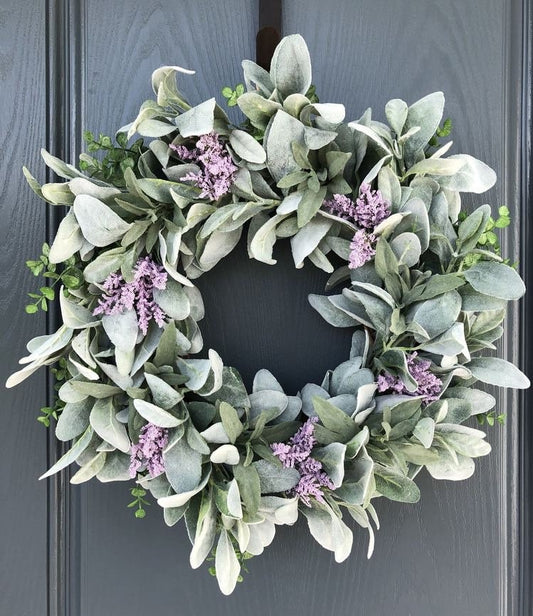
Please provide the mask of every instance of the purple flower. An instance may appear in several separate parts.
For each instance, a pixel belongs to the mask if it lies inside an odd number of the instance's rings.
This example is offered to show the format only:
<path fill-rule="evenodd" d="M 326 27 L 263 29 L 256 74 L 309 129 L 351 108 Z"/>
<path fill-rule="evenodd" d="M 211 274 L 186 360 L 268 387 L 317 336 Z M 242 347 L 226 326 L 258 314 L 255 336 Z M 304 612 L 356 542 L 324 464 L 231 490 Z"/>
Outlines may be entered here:
<path fill-rule="evenodd" d="M 94 315 L 102 314 L 109 315 L 119 314 L 127 310 L 136 309 L 139 327 L 146 336 L 149 321 L 153 319 L 161 328 L 165 323 L 165 313 L 154 300 L 153 295 L 154 289 L 164 290 L 166 288 L 167 274 L 164 269 L 147 256 L 138 260 L 133 270 L 134 276 L 132 283 L 126 283 L 121 274 L 115 273 L 110 274 L 102 284 L 106 295 L 99 299 L 99 303 L 93 312 Z"/>
<path fill-rule="evenodd" d="M 322 464 L 313 458 L 309 457 L 299 465 L 300 479 L 297 485 L 291 491 L 292 494 L 297 496 L 306 506 L 311 507 L 310 497 L 313 497 L 320 502 L 325 503 L 324 498 L 323 487 L 333 490 L 335 487 L 328 475 L 322 469 Z"/>
<path fill-rule="evenodd" d="M 334 484 L 322 468 L 322 463 L 311 457 L 312 449 L 316 443 L 314 435 L 314 424 L 318 421 L 318 417 L 312 417 L 305 422 L 287 443 L 273 443 L 270 447 L 286 468 L 296 468 L 300 474 L 299 482 L 288 494 L 296 496 L 307 506 L 311 506 L 310 496 L 320 501 L 324 503 L 324 494 L 322 488 L 334 489 Z"/>
<path fill-rule="evenodd" d="M 168 430 L 157 426 L 149 422 L 141 429 L 138 443 L 131 446 L 130 461 L 129 474 L 133 479 L 141 467 L 146 467 L 151 477 L 157 476 L 161 474 L 165 471 L 163 460 L 163 450 L 168 441 Z"/>
<path fill-rule="evenodd" d="M 390 205 L 382 196 L 380 190 L 372 190 L 370 184 L 362 183 L 359 190 L 359 195 L 356 201 L 354 218 L 359 226 L 373 231 L 382 221 L 390 215 Z"/>
<path fill-rule="evenodd" d="M 399 377 L 386 373 L 378 376 L 377 384 L 379 392 L 391 391 L 400 394 L 406 394 L 416 396 L 423 396 L 423 402 L 426 404 L 432 401 L 437 400 L 442 390 L 442 381 L 430 371 L 431 362 L 429 360 L 419 359 L 415 351 L 407 356 L 407 364 L 409 373 L 417 383 L 417 389 L 413 392 L 408 391 L 403 382 Z"/>
<path fill-rule="evenodd" d="M 375 249 L 376 237 L 371 233 L 369 233 L 363 229 L 359 229 L 354 235 L 350 244 L 349 267 L 351 269 L 356 269 L 372 259 L 375 254 Z"/>
<path fill-rule="evenodd" d="M 199 198 L 208 198 L 215 201 L 228 192 L 233 184 L 235 173 L 238 168 L 233 162 L 224 144 L 214 131 L 200 137 L 193 148 L 189 148 L 183 145 L 170 144 L 170 148 L 175 151 L 180 159 L 184 161 L 192 161 L 200 167 L 199 173 L 190 173 L 183 177 L 182 181 L 190 181 L 203 190 Z"/>
<path fill-rule="evenodd" d="M 332 214 L 355 224 L 357 215 L 355 203 L 350 198 L 345 195 L 337 194 L 333 194 L 332 198 L 324 201 L 323 206 Z"/>

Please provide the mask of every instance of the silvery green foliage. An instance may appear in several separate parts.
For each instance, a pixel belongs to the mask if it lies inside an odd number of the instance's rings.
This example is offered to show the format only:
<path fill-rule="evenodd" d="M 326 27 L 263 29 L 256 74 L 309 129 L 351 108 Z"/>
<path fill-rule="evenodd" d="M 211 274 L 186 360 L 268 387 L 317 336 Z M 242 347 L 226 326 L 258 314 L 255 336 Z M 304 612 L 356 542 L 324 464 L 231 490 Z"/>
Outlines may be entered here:
<path fill-rule="evenodd" d="M 50 204 L 69 207 L 50 250 L 50 261 L 57 264 L 76 256 L 85 284 L 59 294 L 63 323 L 56 333 L 31 340 L 21 369 L 6 384 L 13 387 L 41 367 L 66 357 L 69 376 L 57 393 L 64 406 L 56 426 L 56 438 L 74 445 L 43 477 L 47 477 L 74 462 L 80 465 L 71 482 L 129 480 L 130 450 L 147 422 L 169 431 L 163 457 L 165 472 L 153 478 L 142 468 L 136 480 L 157 499 L 169 527 L 184 517 L 192 546 L 190 565 L 197 569 L 215 549 L 215 568 L 221 592 L 231 594 L 239 577 L 243 558 L 261 554 L 274 538 L 276 525 L 296 523 L 299 511 L 306 517 L 311 535 L 340 561 L 349 557 L 353 533 L 343 521 L 343 511 L 368 531 L 370 556 L 378 520 L 371 500 L 379 496 L 411 504 L 421 497 L 414 478 L 424 466 L 435 479 L 463 480 L 474 472 L 474 459 L 491 451 L 483 432 L 466 425 L 472 415 L 489 412 L 496 402 L 482 384 L 519 388 L 530 386 L 527 377 L 505 359 L 475 355 L 500 339 L 508 301 L 519 299 L 525 290 L 517 271 L 479 243 L 491 215 L 487 204 L 460 218 L 462 192 L 482 193 L 496 182 L 493 170 L 466 154 L 445 156 L 451 143 L 433 151 L 428 144 L 443 120 L 443 93 L 434 93 L 410 105 L 396 98 L 385 105 L 385 123 L 373 120 L 369 109 L 356 121 L 346 122 L 342 104 L 316 102 L 311 93 L 312 74 L 309 53 L 301 35 L 292 35 L 280 41 L 269 73 L 248 59 L 242 63 L 247 91 L 236 100 L 246 122 L 236 129 L 213 98 L 192 106 L 177 87 L 193 71 L 171 66 L 159 68 L 151 78 L 156 99 L 145 102 L 133 122 L 118 132 L 147 138 L 136 167 L 126 167 L 121 189 L 85 174 L 43 151 L 44 161 L 65 182 L 41 185 L 25 170 L 31 188 Z M 296 395 L 288 395 L 270 372 L 259 370 L 248 393 L 236 368 L 228 367 L 214 349 L 201 356 L 204 303 L 193 281 L 216 264 L 236 246 L 246 226 L 249 256 L 272 265 L 276 241 L 289 237 L 296 268 L 309 262 L 330 273 L 329 295 L 311 295 L 310 304 L 330 325 L 354 330 L 349 358 L 326 374 L 321 384 L 305 384 Z M 133 310 L 106 317 L 92 315 L 109 274 L 118 273 L 128 282 L 139 257 L 148 254 L 161 264 L 167 273 L 166 289 L 154 292 L 154 300 L 168 317 L 163 329 L 152 322 L 144 336 Z M 333 266 L 348 261 L 355 226 L 321 208 L 325 199 L 337 193 L 356 197 L 361 182 L 371 183 L 390 204 L 391 214 L 376 229 L 375 259 L 356 269 Z M 308 417 L 316 417 L 314 454 L 335 486 L 307 508 L 289 491 L 300 481 L 298 470 L 283 467 L 269 445 L 287 441 Z M 170 146 L 192 145 L 199 136 L 214 132 L 222 139 L 237 168 L 231 190 L 216 201 L 200 196 L 200 189 L 184 177 L 199 170 L 195 163 L 181 161 Z M 418 384 L 409 370 L 409 355 L 416 350 L 443 384 L 438 398 L 427 403 L 416 391 Z M 402 383 L 402 393 L 378 390 L 378 375 L 391 374 Z"/>

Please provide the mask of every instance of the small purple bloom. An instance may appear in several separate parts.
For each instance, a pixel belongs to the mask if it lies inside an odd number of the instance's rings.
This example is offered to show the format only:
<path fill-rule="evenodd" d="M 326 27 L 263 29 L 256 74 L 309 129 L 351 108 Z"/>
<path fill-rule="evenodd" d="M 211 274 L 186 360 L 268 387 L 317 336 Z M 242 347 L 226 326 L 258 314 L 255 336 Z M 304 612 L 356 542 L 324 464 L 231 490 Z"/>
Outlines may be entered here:
<path fill-rule="evenodd" d="M 372 190 L 370 184 L 362 183 L 359 190 L 359 195 L 356 201 L 354 218 L 359 226 L 373 231 L 382 221 L 390 215 L 390 204 L 383 197 L 379 190 Z"/>
<path fill-rule="evenodd" d="M 147 256 L 138 260 L 133 271 L 134 277 L 132 282 L 126 283 L 121 274 L 111 273 L 102 284 L 106 295 L 99 299 L 99 304 L 92 313 L 96 315 L 101 314 L 110 315 L 119 314 L 127 310 L 136 309 L 139 327 L 146 336 L 149 321 L 153 319 L 160 327 L 164 327 L 166 315 L 153 298 L 154 289 L 164 290 L 166 288 L 167 274 L 164 269 Z"/>
<path fill-rule="evenodd" d="M 287 443 L 273 443 L 270 447 L 286 468 L 296 468 L 300 474 L 300 479 L 297 485 L 289 491 L 290 495 L 297 496 L 306 506 L 311 507 L 310 497 L 314 497 L 317 501 L 324 502 L 324 494 L 322 488 L 326 487 L 333 490 L 335 486 L 325 471 L 323 471 L 321 462 L 311 457 L 311 453 L 316 441 L 314 434 L 314 424 L 318 421 L 318 417 L 312 417 L 305 422 Z"/>
<path fill-rule="evenodd" d="M 170 148 L 175 151 L 181 160 L 195 162 L 200 168 L 200 172 L 188 174 L 181 179 L 185 181 L 191 181 L 202 190 L 200 197 L 216 201 L 230 190 L 236 172 L 238 168 L 233 162 L 224 144 L 215 132 L 201 136 L 197 141 L 194 148 L 189 148 L 183 145 L 170 144 Z"/>
<path fill-rule="evenodd" d="M 432 401 L 437 400 L 442 390 L 442 381 L 430 371 L 431 361 L 417 358 L 417 353 L 413 352 L 407 356 L 407 364 L 409 372 L 413 378 L 417 383 L 417 389 L 413 392 L 408 391 L 403 382 L 399 377 L 386 373 L 378 376 L 377 384 L 379 392 L 391 391 L 395 393 L 417 396 L 423 396 L 423 402 L 427 404 Z"/>
<path fill-rule="evenodd" d="M 354 235 L 350 245 L 349 266 L 350 269 L 356 269 L 372 259 L 375 254 L 375 247 L 376 239 L 374 235 L 361 228 Z"/>
<path fill-rule="evenodd" d="M 332 198 L 324 201 L 323 206 L 332 214 L 355 224 L 357 215 L 355 203 L 348 196 L 339 194 L 333 194 Z"/>
<path fill-rule="evenodd" d="M 398 377 L 386 372 L 387 373 L 378 375 L 377 383 L 379 392 L 391 391 L 398 394 L 405 392 L 405 387 L 403 381 Z"/>
<path fill-rule="evenodd" d="M 131 446 L 130 461 L 129 473 L 132 478 L 136 477 L 137 473 L 142 467 L 146 467 L 150 476 L 153 477 L 160 475 L 165 471 L 163 460 L 163 450 L 168 441 L 168 430 L 157 426 L 149 422 L 141 429 L 138 443 Z"/>
<path fill-rule="evenodd" d="M 313 497 L 320 502 L 324 503 L 324 496 L 322 488 L 325 487 L 331 490 L 335 490 L 335 486 L 327 474 L 322 469 L 322 464 L 313 458 L 309 457 L 301 463 L 298 470 L 301 476 L 298 483 L 291 492 L 298 497 L 306 506 L 311 507 L 310 497 Z"/>

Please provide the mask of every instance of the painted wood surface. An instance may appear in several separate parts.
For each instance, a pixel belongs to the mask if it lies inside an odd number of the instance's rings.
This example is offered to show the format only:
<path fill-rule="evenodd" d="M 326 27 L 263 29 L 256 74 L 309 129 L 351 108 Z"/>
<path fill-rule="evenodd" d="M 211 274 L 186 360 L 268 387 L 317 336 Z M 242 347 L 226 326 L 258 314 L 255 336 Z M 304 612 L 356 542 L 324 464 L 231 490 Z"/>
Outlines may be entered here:
<path fill-rule="evenodd" d="M 479 462 L 475 478 L 454 485 L 421 478 L 422 501 L 415 506 L 378 502 L 381 524 L 373 559 L 366 561 L 366 533 L 356 528 L 354 554 L 340 566 L 310 538 L 304 521 L 292 529 L 280 528 L 273 545 L 261 557 L 251 561 L 245 581 L 230 598 L 223 598 L 206 570 L 191 571 L 188 564 L 189 543 L 183 525 L 167 529 L 156 505 L 150 508 L 146 520 L 136 520 L 127 508 L 128 484 L 103 485 L 96 483 L 72 488 L 70 563 L 66 580 L 71 589 L 67 614 L 85 616 L 162 614 L 240 616 L 301 615 L 500 616 L 508 603 L 508 544 L 515 535 L 510 501 L 513 485 L 512 419 L 507 427 L 491 430 L 492 456 Z M 371 104 L 378 119 L 388 98 L 400 97 L 409 102 L 440 88 L 447 97 L 447 113 L 454 121 L 455 152 L 466 151 L 495 167 L 501 181 L 482 201 L 465 198 L 466 203 L 507 203 L 517 222 L 517 204 L 512 201 L 516 170 L 508 147 L 515 137 L 516 126 L 506 113 L 514 90 L 508 79 L 517 58 L 508 53 L 518 25 L 513 22 L 515 0 L 367 0 L 353 1 L 284 0 L 284 33 L 302 32 L 310 47 L 316 87 L 322 101 L 344 102 L 350 119 L 356 119 Z M 197 70 L 196 77 L 183 77 L 182 88 L 197 103 L 241 81 L 240 59 L 254 57 L 258 7 L 255 1 L 114 0 L 86 0 L 81 3 L 85 37 L 71 37 L 70 45 L 82 47 L 85 86 L 75 126 L 108 133 L 129 121 L 150 92 L 150 72 L 162 64 L 176 64 Z M 287 249 L 279 249 L 276 268 L 249 261 L 241 249 L 197 282 L 205 298 L 208 317 L 202 326 L 207 347 L 215 347 L 227 363 L 239 367 L 249 383 L 256 369 L 268 366 L 292 394 L 308 381 L 316 381 L 348 354 L 346 333 L 332 330 L 307 306 L 306 294 L 320 291 L 327 276 L 307 266 L 295 272 Z M 36 331 L 38 322 L 17 312 L 31 277 L 23 274 L 22 260 L 38 248 L 44 234 L 43 206 L 24 189 L 16 167 L 26 160 L 39 169 L 35 154 L 44 137 L 44 15 L 28 12 L 23 5 L 15 11 L 4 9 L 7 39 L 0 39 L 0 79 L 18 92 L 17 98 L 2 88 L 8 111 L 0 115 L 2 232 L 2 307 L 15 327 L 2 331 L 6 374 L 22 351 L 22 341 Z M 11 422 L 2 437 L 8 443 L 9 477 L 21 475 L 20 486 L 10 488 L 3 500 L 10 515 L 27 516 L 28 534 L 8 537 L 9 556 L 0 553 L 2 569 L 11 562 L 20 577 L 28 550 L 36 552 L 27 575 L 36 581 L 36 595 L 24 597 L 27 604 L 21 614 L 45 613 L 33 608 L 46 590 L 45 501 L 44 487 L 35 481 L 46 459 L 46 438 L 32 416 L 45 392 L 43 375 L 33 379 L 31 388 L 4 395 L 3 413 Z M 12 594 L 0 595 L 0 614 L 16 605 Z M 29 457 L 12 442 L 16 437 L 35 454 Z M 509 251 L 517 253 L 516 234 L 508 235 Z"/>
<path fill-rule="evenodd" d="M 24 265 L 25 260 L 39 255 L 45 236 L 46 208 L 34 196 L 22 177 L 21 168 L 24 163 L 43 178 L 43 171 L 39 151 L 46 138 L 45 56 L 45 27 L 44 10 L 37 9 L 31 0 L 14 3 L 2 0 L 0 6 L 0 313 L 0 381 L 2 385 L 9 374 L 17 369 L 18 358 L 25 353 L 24 341 L 43 333 L 46 321 L 40 315 L 25 315 L 26 292 L 38 288 L 38 282 Z M 47 584 L 47 485 L 36 480 L 46 466 L 47 432 L 35 419 L 41 406 L 46 406 L 46 375 L 42 373 L 31 377 L 27 387 L 2 392 L 0 398 L 2 479 L 0 485 L 0 614 L 19 614 L 23 616 L 41 615 L 46 604 Z"/>

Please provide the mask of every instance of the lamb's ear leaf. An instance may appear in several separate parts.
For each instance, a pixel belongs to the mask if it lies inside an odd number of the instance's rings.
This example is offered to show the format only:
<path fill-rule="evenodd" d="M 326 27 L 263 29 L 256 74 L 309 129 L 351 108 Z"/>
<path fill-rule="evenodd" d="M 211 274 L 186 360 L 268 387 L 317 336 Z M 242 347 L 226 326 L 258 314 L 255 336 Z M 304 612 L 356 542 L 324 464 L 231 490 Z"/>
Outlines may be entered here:
<path fill-rule="evenodd" d="M 302 36 L 298 34 L 294 34 L 283 38 L 278 45 L 275 50 L 272 58 L 270 75 L 274 86 L 284 98 L 292 94 L 299 93 L 305 95 L 311 85 L 312 75 L 311 63 L 309 51 L 305 42 Z"/>
<path fill-rule="evenodd" d="M 39 479 L 44 479 L 56 473 L 65 468 L 78 458 L 88 446 L 91 441 L 94 431 L 90 425 L 69 451 L 64 454 L 47 472 L 42 475 Z"/>
<path fill-rule="evenodd" d="M 525 292 L 525 285 L 517 271 L 505 264 L 491 261 L 481 261 L 465 271 L 465 278 L 477 292 L 490 296 L 506 300 L 516 300 L 523 296 Z"/>
<path fill-rule="evenodd" d="M 303 507 L 302 512 L 307 519 L 310 532 L 313 537 L 321 546 L 330 551 L 334 552 L 336 562 L 342 562 L 348 557 L 351 551 L 353 540 L 353 536 L 352 532 L 328 505 L 323 505 L 314 502 L 312 507 Z"/>
<path fill-rule="evenodd" d="M 442 92 L 435 92 L 419 100 L 409 107 L 406 120 L 404 124 L 404 133 L 415 127 L 419 127 L 419 130 L 411 135 L 405 142 L 404 147 L 404 152 L 410 157 L 420 150 L 425 147 L 438 128 L 443 114 L 445 100 Z"/>
<path fill-rule="evenodd" d="M 524 373 L 511 363 L 501 358 L 489 357 L 478 357 L 471 360 L 466 366 L 472 373 L 474 377 L 484 383 L 490 384 L 498 386 L 519 389 L 525 389 L 530 387 L 530 380 Z"/>
<path fill-rule="evenodd" d="M 241 568 L 237 557 L 227 531 L 222 529 L 217 545 L 215 559 L 215 568 L 217 580 L 221 592 L 225 595 L 230 595 L 234 590 L 238 580 Z"/>

